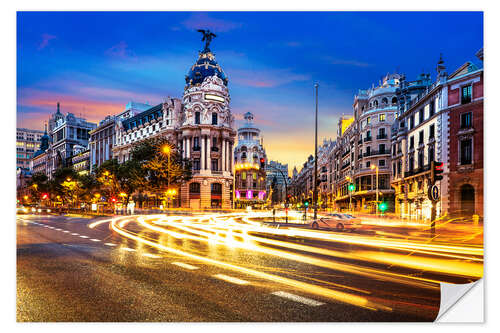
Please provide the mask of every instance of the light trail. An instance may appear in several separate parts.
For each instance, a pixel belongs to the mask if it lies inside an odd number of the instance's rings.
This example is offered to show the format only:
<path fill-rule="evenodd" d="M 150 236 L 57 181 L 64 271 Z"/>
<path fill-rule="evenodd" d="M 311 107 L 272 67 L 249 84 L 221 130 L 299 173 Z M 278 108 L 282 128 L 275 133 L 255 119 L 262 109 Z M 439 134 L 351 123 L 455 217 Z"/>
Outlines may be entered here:
<path fill-rule="evenodd" d="M 333 290 L 280 276 L 262 272 L 252 269 L 209 258 L 197 255 L 160 244 L 140 236 L 138 234 L 122 229 L 123 221 L 119 221 L 118 219 L 114 219 L 111 223 L 111 228 L 116 232 L 124 237 L 132 239 L 136 241 L 167 252 L 186 257 L 202 262 L 221 267 L 260 278 L 290 286 L 318 296 L 329 298 L 336 301 L 353 305 L 373 310 L 377 310 L 392 311 L 392 309 L 384 305 L 371 302 L 367 298 L 339 291 Z"/>

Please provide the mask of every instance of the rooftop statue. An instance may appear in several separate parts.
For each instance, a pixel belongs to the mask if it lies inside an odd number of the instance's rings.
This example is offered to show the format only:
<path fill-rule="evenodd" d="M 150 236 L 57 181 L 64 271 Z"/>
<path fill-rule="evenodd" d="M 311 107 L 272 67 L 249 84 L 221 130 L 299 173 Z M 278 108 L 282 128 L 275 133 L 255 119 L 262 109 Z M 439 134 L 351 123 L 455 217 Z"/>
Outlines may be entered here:
<path fill-rule="evenodd" d="M 209 30 L 198 29 L 197 31 L 202 33 L 203 35 L 202 41 L 205 41 L 205 47 L 203 51 L 204 52 L 210 52 L 209 45 L 213 38 L 217 36 Z"/>

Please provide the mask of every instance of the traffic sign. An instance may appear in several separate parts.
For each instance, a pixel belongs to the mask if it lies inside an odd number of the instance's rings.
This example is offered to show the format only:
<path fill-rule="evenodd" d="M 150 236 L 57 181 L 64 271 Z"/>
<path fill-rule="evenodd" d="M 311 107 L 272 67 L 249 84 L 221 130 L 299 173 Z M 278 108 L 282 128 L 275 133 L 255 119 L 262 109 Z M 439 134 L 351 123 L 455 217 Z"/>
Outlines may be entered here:
<path fill-rule="evenodd" d="M 429 186 L 428 195 L 429 200 L 434 201 L 438 201 L 440 197 L 439 189 L 437 185 L 432 185 L 430 188 Z"/>

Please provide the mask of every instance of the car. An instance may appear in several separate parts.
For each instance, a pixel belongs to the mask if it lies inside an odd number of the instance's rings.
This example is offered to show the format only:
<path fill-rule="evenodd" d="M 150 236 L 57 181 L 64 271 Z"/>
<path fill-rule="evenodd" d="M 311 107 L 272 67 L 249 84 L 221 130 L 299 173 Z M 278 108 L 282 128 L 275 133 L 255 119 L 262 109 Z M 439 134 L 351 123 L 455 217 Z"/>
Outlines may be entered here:
<path fill-rule="evenodd" d="M 315 229 L 334 230 L 341 231 L 345 230 L 349 230 L 353 231 L 361 226 L 361 220 L 352 215 L 343 213 L 331 213 L 326 215 L 311 223 L 311 228 Z"/>

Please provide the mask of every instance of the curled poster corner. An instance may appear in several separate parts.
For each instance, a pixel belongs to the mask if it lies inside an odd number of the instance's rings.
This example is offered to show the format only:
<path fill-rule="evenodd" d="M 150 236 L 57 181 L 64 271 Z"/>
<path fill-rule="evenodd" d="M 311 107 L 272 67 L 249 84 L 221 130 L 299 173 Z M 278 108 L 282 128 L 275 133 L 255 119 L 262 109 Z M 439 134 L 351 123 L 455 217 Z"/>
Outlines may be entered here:
<path fill-rule="evenodd" d="M 438 322 L 483 322 L 483 279 L 467 284 L 460 284 L 440 283 L 441 295 L 440 309 L 435 321 Z M 479 293 L 469 300 L 465 300 L 468 296 L 464 297 L 473 287 L 480 288 Z M 464 314 L 470 313 L 471 309 L 475 309 L 474 315 L 464 317 Z M 457 311 L 457 316 L 452 312 Z M 480 305 L 475 303 L 480 302 Z M 470 303 L 472 300 L 474 304 Z M 478 309 L 480 312 L 478 315 Z"/>

